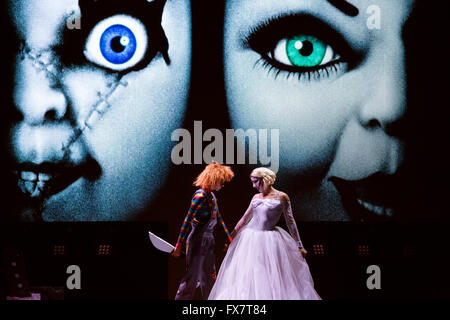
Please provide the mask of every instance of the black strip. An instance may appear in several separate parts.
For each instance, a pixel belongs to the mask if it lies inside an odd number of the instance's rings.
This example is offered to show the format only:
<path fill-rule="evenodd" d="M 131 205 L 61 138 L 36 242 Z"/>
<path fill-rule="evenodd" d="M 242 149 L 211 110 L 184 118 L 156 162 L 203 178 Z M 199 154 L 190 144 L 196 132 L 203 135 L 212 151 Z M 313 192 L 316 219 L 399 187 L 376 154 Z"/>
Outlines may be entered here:
<path fill-rule="evenodd" d="M 327 1 L 345 14 L 352 17 L 356 17 L 359 13 L 359 9 L 348 2 L 344 0 L 327 0 Z"/>

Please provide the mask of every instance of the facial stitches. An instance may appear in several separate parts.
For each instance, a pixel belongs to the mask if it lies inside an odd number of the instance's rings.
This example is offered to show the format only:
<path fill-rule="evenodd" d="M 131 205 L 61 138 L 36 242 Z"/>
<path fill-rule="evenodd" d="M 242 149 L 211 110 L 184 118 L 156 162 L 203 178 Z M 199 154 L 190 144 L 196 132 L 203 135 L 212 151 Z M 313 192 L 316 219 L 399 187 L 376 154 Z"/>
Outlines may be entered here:
<path fill-rule="evenodd" d="M 9 191 L 9 205 L 18 219 L 26 219 L 36 212 L 46 221 L 128 220 L 139 215 L 151 202 L 157 188 L 162 185 L 168 173 L 170 152 L 170 132 L 180 126 L 186 105 L 190 66 L 190 34 L 189 1 L 185 0 L 167 2 L 161 0 L 149 2 L 143 0 L 128 2 L 118 1 L 111 5 L 111 1 L 75 0 L 46 1 L 36 0 L 9 1 L 8 24 L 12 29 L 11 63 L 13 67 L 11 78 L 11 106 L 15 109 L 8 123 L 10 163 L 8 167 L 14 187 Z M 169 38 L 171 42 L 170 52 L 168 45 Z"/>
<path fill-rule="evenodd" d="M 74 145 L 87 129 L 91 129 L 110 108 L 112 105 L 108 100 L 113 94 L 119 86 L 128 86 L 127 82 L 122 80 L 122 76 L 117 73 L 112 81 L 106 85 L 107 91 L 103 93 L 99 91 L 97 93 L 98 99 L 90 109 L 86 118 L 79 123 L 73 130 L 66 143 L 63 143 L 61 147 L 62 155 L 59 160 L 63 163 L 71 163 L 71 147 Z M 53 182 L 59 178 L 59 173 L 54 173 L 31 171 L 27 169 L 14 172 L 17 177 L 19 187 L 22 192 L 29 197 L 35 199 L 44 199 L 52 194 L 52 190 Z M 23 44 L 18 57 L 22 60 L 27 59 L 38 72 L 43 72 L 53 87 L 61 87 L 61 75 L 59 62 L 54 53 L 50 49 L 38 50 L 32 50 L 28 45 Z"/>

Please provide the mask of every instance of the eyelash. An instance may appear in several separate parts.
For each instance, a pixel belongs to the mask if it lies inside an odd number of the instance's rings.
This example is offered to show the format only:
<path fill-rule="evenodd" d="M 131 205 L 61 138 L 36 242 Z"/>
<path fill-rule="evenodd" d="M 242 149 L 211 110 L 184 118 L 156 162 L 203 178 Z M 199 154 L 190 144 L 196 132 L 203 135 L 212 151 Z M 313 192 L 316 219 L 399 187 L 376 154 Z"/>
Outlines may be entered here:
<path fill-rule="evenodd" d="M 333 74 L 338 75 L 355 66 L 359 60 L 358 53 L 352 50 L 341 34 L 320 19 L 308 14 L 293 14 L 273 17 L 251 29 L 247 37 L 242 40 L 243 47 L 259 53 L 261 57 L 256 61 L 255 66 L 260 65 L 277 78 L 280 74 L 284 74 L 287 79 L 297 76 L 298 80 L 317 81 L 328 78 Z M 282 40 L 299 34 L 305 34 L 314 36 L 329 45 L 339 53 L 339 57 L 325 64 L 312 67 L 307 67 L 291 66 L 280 62 L 269 56 L 269 54 L 273 53 L 276 45 Z"/>
<path fill-rule="evenodd" d="M 319 67 L 311 68 L 302 68 L 305 71 L 291 70 L 284 69 L 291 66 L 285 66 L 272 59 L 272 61 L 268 61 L 265 57 L 261 57 L 255 64 L 255 66 L 260 64 L 263 68 L 267 69 L 269 74 L 274 74 L 275 80 L 282 72 L 288 80 L 291 77 L 297 77 L 299 81 L 305 80 L 310 81 L 313 79 L 316 81 L 326 78 L 330 77 L 332 73 L 339 74 L 344 71 L 345 67 L 345 62 L 340 60 L 336 60 L 330 63 L 323 65 Z M 294 68 L 299 68 L 301 67 L 291 67 Z"/>
<path fill-rule="evenodd" d="M 170 58 L 168 52 L 168 41 L 161 23 L 161 18 L 165 2 L 162 0 L 154 0 L 153 2 L 141 1 L 139 6 L 130 6 L 125 3 L 111 10 L 109 1 L 89 0 L 91 1 L 83 1 L 84 7 L 80 7 L 83 15 L 83 27 L 79 30 L 72 30 L 65 27 L 63 35 L 64 39 L 63 44 L 55 48 L 55 50 L 60 58 L 63 65 L 69 67 L 87 64 L 92 64 L 111 73 L 121 72 L 126 73 L 144 68 L 154 60 L 158 54 L 164 58 L 166 64 L 170 64 Z M 94 28 L 102 21 L 117 15 L 126 15 L 136 19 L 142 23 L 146 30 L 151 42 L 139 63 L 127 69 L 120 71 L 114 70 L 97 65 L 86 58 L 84 50 L 88 39 Z"/>

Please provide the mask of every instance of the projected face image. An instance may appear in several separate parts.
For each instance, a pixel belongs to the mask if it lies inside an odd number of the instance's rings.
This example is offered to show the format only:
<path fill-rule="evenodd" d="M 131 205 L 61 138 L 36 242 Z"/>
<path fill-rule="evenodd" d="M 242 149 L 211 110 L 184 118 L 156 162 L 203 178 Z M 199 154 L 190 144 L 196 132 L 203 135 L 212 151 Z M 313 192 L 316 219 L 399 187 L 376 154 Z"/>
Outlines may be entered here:
<path fill-rule="evenodd" d="M 11 93 L 7 105 L 9 109 L 9 170 L 11 185 L 7 200 L 17 216 L 23 220 L 65 221 L 128 220 L 148 205 L 165 180 L 170 162 L 170 133 L 181 124 L 185 109 L 190 69 L 190 21 L 188 0 L 120 1 L 92 0 L 21 0 L 9 2 L 8 22 L 13 34 L 7 34 L 15 45 L 11 54 Z"/>
<path fill-rule="evenodd" d="M 341 1 L 314 0 L 276 1 L 227 0 L 226 4 L 224 50 L 224 68 L 227 97 L 233 128 L 276 128 L 280 130 L 280 160 L 279 179 L 280 187 L 290 194 L 296 217 L 307 220 L 367 220 L 388 219 L 395 215 L 390 192 L 397 184 L 397 174 L 403 160 L 404 143 L 394 128 L 405 115 L 406 106 L 405 54 L 402 32 L 405 23 L 412 10 L 413 1 L 371 1 L 363 0 Z"/>

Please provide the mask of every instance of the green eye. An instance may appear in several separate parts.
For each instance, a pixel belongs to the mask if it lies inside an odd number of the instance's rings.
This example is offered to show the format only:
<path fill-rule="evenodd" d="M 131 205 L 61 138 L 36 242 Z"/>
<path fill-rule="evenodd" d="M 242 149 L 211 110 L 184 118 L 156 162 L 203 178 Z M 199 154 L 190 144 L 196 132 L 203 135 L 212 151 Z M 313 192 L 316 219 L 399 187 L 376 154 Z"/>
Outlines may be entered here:
<path fill-rule="evenodd" d="M 269 56 L 276 61 L 285 65 L 303 68 L 312 68 L 329 63 L 334 59 L 338 59 L 339 57 L 335 55 L 333 50 L 330 45 L 313 36 L 304 34 L 305 35 L 298 35 L 280 40 L 273 51 Z"/>
<path fill-rule="evenodd" d="M 286 44 L 286 53 L 289 60 L 293 65 L 300 67 L 314 67 L 321 64 L 324 59 L 326 52 L 327 47 L 325 43 L 316 38 L 312 36 L 306 35 L 299 35 L 287 39 Z"/>

